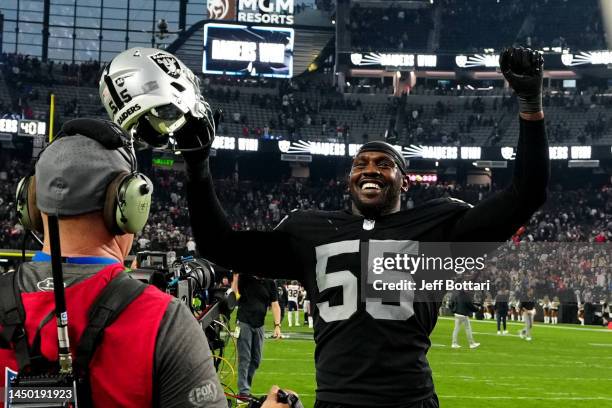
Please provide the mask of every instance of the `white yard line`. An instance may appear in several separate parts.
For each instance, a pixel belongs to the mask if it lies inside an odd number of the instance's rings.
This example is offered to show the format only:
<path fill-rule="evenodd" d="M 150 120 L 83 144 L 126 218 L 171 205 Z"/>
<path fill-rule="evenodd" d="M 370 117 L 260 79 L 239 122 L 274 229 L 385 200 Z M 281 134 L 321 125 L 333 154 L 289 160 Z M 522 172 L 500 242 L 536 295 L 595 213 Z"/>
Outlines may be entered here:
<path fill-rule="evenodd" d="M 544 400 L 561 401 L 565 400 L 570 401 L 586 400 L 591 401 L 612 401 L 612 397 L 603 397 L 581 396 L 560 396 L 565 394 L 561 394 L 549 393 L 552 395 L 560 395 L 547 397 L 539 396 L 480 396 L 458 395 L 437 395 L 441 399 L 468 399 L 491 400 Z M 303 397 L 311 397 L 317 395 L 313 393 L 304 393 L 300 392 L 299 395 Z M 256 395 L 268 393 L 268 389 L 255 391 Z"/>
<path fill-rule="evenodd" d="M 601 401 L 612 401 L 612 397 L 603 397 L 581 396 L 564 397 L 562 396 L 553 397 L 531 396 L 481 396 L 459 395 L 439 395 L 439 398 L 444 399 L 473 399 L 496 400 L 578 400 Z"/>
<path fill-rule="evenodd" d="M 545 324 L 540 322 L 535 322 L 538 323 L 533 326 L 539 328 L 550 328 L 563 330 L 567 330 L 584 331 L 604 333 L 612 334 L 612 330 L 609 330 L 602 327 L 601 329 L 591 328 L 574 327 Z M 470 319 L 471 323 L 485 323 L 497 325 L 495 320 L 480 320 Z M 524 322 L 508 321 L 507 324 L 517 326 L 524 326 Z M 454 318 L 450 317 L 439 317 L 438 320 L 447 320 L 454 321 Z"/>

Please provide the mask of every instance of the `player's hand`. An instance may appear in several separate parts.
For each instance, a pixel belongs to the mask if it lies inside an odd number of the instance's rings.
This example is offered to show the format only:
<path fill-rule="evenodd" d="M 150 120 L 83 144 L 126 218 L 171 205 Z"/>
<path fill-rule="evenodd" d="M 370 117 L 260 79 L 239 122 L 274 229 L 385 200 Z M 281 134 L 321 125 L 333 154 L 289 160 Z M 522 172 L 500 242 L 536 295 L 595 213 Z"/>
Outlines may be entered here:
<path fill-rule="evenodd" d="M 282 335 L 280 326 L 275 326 L 274 331 L 273 337 L 276 339 L 281 339 Z"/>
<path fill-rule="evenodd" d="M 517 95 L 519 102 L 519 111 L 522 113 L 535 113 L 542 112 L 543 63 L 544 65 L 543 55 L 539 52 L 524 47 L 505 49 L 500 56 L 500 67 L 504 76 Z"/>

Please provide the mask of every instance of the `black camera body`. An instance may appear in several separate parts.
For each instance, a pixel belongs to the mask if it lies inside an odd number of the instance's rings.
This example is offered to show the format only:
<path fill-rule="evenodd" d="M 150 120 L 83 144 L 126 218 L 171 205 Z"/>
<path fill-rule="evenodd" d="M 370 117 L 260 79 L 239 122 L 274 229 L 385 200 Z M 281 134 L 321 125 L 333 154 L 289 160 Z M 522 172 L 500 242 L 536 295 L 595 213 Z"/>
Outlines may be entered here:
<path fill-rule="evenodd" d="M 189 307 L 196 316 L 206 310 L 206 308 L 215 304 L 220 304 L 221 314 L 231 313 L 236 304 L 235 295 L 228 293 L 227 288 L 215 288 L 215 270 L 214 265 L 202 258 L 184 257 L 177 259 L 174 252 L 145 251 L 136 253 L 137 269 L 132 270 L 130 274 L 133 278 L 155 286 L 180 300 Z"/>
<path fill-rule="evenodd" d="M 138 253 L 136 257 L 137 269 L 131 270 L 130 275 L 134 278 L 155 286 L 161 290 L 177 298 L 189 308 L 202 327 L 208 340 L 211 351 L 222 357 L 226 341 L 221 338 L 222 325 L 217 323 L 222 316 L 226 317 L 228 322 L 231 313 L 237 303 L 235 294 L 230 288 L 215 287 L 215 270 L 213 264 L 202 258 L 186 257 L 177 259 L 174 252 L 143 251 Z M 218 368 L 219 361 L 215 361 L 215 367 Z"/>
<path fill-rule="evenodd" d="M 281 389 L 278 389 L 276 397 L 276 402 L 286 404 L 291 408 L 304 408 L 304 407 L 298 396 L 292 393 L 289 393 Z M 248 408 L 260 408 L 266 400 L 266 396 L 259 398 L 252 398 L 249 402 Z"/>

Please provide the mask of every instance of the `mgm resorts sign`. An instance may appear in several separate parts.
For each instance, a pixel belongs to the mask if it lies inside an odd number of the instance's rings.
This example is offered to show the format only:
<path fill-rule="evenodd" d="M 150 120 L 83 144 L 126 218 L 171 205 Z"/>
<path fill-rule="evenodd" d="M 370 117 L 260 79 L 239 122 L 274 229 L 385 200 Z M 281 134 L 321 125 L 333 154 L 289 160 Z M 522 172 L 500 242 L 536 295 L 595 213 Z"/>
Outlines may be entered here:
<path fill-rule="evenodd" d="M 294 0 L 207 0 L 208 19 L 213 20 L 236 21 L 242 22 L 287 25 L 294 25 Z"/>

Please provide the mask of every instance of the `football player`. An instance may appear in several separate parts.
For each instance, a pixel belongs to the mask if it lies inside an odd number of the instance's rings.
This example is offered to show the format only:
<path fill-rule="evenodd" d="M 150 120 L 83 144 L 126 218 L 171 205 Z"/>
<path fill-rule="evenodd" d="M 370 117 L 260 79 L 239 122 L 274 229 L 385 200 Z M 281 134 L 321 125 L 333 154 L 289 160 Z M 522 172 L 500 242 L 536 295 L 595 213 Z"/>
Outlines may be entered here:
<path fill-rule="evenodd" d="M 299 315 L 299 304 L 300 286 L 297 281 L 293 280 L 290 285 L 287 286 L 288 300 L 288 326 L 292 327 L 294 321 L 296 326 L 300 326 Z"/>
<path fill-rule="evenodd" d="M 214 262 L 237 271 L 275 278 L 299 279 L 307 289 L 313 307 L 317 386 L 315 408 L 369 407 L 424 408 L 439 406 L 429 365 L 426 356 L 431 344 L 429 337 L 437 321 L 440 303 L 403 301 L 393 303 L 361 298 L 361 282 L 368 277 L 362 270 L 362 259 L 380 241 L 391 244 L 458 241 L 473 242 L 501 242 L 507 240 L 545 202 L 549 171 L 548 149 L 542 107 L 543 57 L 538 53 L 524 48 L 512 48 L 503 52 L 500 61 L 503 74 L 518 96 L 520 129 L 512 183 L 508 188 L 473 207 L 461 201 L 445 198 L 434 200 L 416 208 L 400 212 L 400 194 L 408 189 L 407 166 L 403 156 L 389 144 L 377 141 L 364 144 L 353 159 L 348 181 L 352 202 L 351 211 L 293 211 L 272 231 L 233 231 L 217 198 L 209 166 L 207 144 L 201 140 L 214 137 L 214 127 L 202 128 L 202 121 L 189 121 L 174 135 L 187 163 L 187 196 L 194 236 L 201 254 Z"/>

